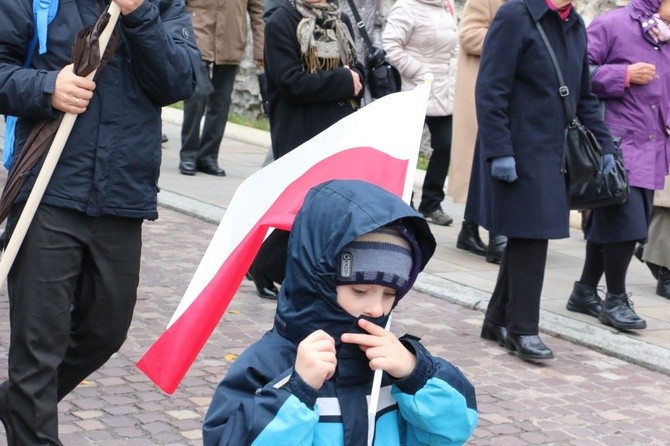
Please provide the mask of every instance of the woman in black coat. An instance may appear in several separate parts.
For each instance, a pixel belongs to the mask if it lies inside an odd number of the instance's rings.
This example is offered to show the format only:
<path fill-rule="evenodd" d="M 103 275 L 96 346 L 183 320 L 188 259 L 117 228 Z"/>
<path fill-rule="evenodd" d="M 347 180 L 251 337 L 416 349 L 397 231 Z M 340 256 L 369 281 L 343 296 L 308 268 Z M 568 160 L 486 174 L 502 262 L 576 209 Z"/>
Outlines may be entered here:
<path fill-rule="evenodd" d="M 466 220 L 475 221 L 491 232 L 508 236 L 508 244 L 502 259 L 497 283 L 490 301 L 481 334 L 482 338 L 495 340 L 523 359 L 540 360 L 553 358 L 553 353 L 538 337 L 540 299 L 547 254 L 548 240 L 569 237 L 569 204 L 567 179 L 562 170 L 563 141 L 567 118 L 559 91 L 559 84 L 548 50 L 535 26 L 535 20 L 541 23 L 555 52 L 569 91 L 568 99 L 582 123 L 592 130 L 602 145 L 608 162 L 613 160 L 614 145 L 600 114 L 596 97 L 591 94 L 587 58 L 586 33 L 583 21 L 568 0 L 554 0 L 552 6 L 548 0 L 510 0 L 499 9 L 486 36 L 476 88 L 476 105 L 479 128 L 469 194 L 480 204 L 469 210 Z"/>
<path fill-rule="evenodd" d="M 348 18 L 342 15 L 338 0 L 292 0 L 282 2 L 268 16 L 265 28 L 264 56 L 268 98 L 272 148 L 275 160 L 284 155 L 358 109 L 363 94 L 364 68 L 357 60 L 352 28 Z M 276 299 L 278 291 L 272 282 L 281 283 L 284 277 L 288 232 L 276 229 L 263 244 L 249 271 L 260 297 Z"/>

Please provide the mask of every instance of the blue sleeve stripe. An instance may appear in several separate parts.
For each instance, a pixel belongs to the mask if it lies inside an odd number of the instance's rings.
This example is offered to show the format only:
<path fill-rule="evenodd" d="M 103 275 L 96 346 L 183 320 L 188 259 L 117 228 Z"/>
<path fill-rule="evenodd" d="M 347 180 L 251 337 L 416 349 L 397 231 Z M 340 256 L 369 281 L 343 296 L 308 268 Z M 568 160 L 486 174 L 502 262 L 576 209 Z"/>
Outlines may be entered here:
<path fill-rule="evenodd" d="M 433 377 L 427 381 L 425 386 L 413 395 L 407 394 L 394 387 L 392 394 L 398 403 L 402 417 L 408 424 L 408 434 L 419 440 L 421 444 L 434 444 L 436 438 L 444 438 L 448 444 L 463 444 L 470 437 L 478 422 L 478 415 L 477 411 L 468 407 L 465 397 L 459 392 L 443 380 Z"/>
<path fill-rule="evenodd" d="M 252 444 L 252 446 L 311 446 L 313 442 L 314 431 L 319 418 L 318 409 L 311 410 L 295 396 L 291 395 L 280 408 L 276 415 L 261 432 Z M 290 435 L 286 434 L 290 431 Z"/>

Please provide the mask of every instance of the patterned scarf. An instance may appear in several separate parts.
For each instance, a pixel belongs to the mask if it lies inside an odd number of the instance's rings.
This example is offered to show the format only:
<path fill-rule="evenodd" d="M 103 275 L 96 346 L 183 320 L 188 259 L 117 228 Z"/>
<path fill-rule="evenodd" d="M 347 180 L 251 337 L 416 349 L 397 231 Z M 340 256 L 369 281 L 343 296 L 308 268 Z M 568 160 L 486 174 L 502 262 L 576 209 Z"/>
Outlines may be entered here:
<path fill-rule="evenodd" d="M 292 0 L 291 3 L 303 17 L 297 27 L 296 35 L 301 47 L 301 55 L 304 68 L 308 73 L 313 73 L 321 69 L 331 69 L 345 65 L 353 66 L 356 60 L 355 45 L 347 27 L 340 18 L 341 12 L 338 0 L 324 0 L 313 3 L 303 0 Z"/>
<path fill-rule="evenodd" d="M 643 34 L 654 44 L 664 43 L 670 40 L 670 26 L 661 18 L 657 12 L 660 7 L 661 0 L 631 0 L 629 6 L 633 18 L 640 22 Z"/>

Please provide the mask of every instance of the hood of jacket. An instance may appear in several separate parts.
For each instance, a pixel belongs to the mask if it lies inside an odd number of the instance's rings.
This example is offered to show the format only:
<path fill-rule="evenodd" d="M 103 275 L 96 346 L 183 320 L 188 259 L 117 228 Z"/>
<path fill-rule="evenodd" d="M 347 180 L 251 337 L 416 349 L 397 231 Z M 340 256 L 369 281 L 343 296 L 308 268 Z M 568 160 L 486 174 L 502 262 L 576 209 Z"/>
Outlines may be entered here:
<path fill-rule="evenodd" d="M 289 240 L 286 273 L 278 298 L 275 320 L 275 327 L 282 335 L 296 345 L 308 335 L 318 329 L 326 331 L 339 344 L 340 335 L 352 329 L 358 318 L 349 314 L 338 305 L 336 295 L 337 254 L 352 240 L 377 228 L 396 222 L 405 228 L 408 235 L 415 240 L 414 269 L 416 273 L 423 269 L 435 250 L 436 242 L 424 218 L 396 196 L 377 186 L 358 180 L 333 180 L 312 188 L 306 196 L 304 203 L 293 224 Z M 388 318 L 387 314 L 375 322 L 383 326 Z"/>

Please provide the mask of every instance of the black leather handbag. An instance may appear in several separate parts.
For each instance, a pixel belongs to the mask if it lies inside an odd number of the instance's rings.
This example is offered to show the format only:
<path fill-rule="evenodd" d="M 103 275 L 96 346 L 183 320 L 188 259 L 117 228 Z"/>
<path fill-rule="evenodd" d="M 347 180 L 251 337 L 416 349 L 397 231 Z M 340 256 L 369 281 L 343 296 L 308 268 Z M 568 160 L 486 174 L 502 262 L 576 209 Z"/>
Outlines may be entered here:
<path fill-rule="evenodd" d="M 565 130 L 565 135 L 563 161 L 563 170 L 569 177 L 569 181 L 571 185 L 578 185 L 593 180 L 599 176 L 602 168 L 602 148 L 592 132 L 580 122 L 576 116 L 569 123 Z"/>
<path fill-rule="evenodd" d="M 552 60 L 559 83 L 559 93 L 562 99 L 568 123 L 565 130 L 562 172 L 568 175 L 570 185 L 573 186 L 592 181 L 598 177 L 602 169 L 602 148 L 590 130 L 581 123 L 575 114 L 571 112 L 568 99 L 569 90 L 564 81 L 561 70 L 552 47 L 539 21 L 535 21 L 536 26 Z"/>
<path fill-rule="evenodd" d="M 574 185 L 570 187 L 570 208 L 574 210 L 583 210 L 606 206 L 622 204 L 628 199 L 630 191 L 628 175 L 623 162 L 621 152 L 618 148 L 615 154 L 615 162 L 614 169 L 607 174 L 600 174 L 594 179 L 590 181 Z"/>
<path fill-rule="evenodd" d="M 382 48 L 374 47 L 365 27 L 362 19 L 353 0 L 347 0 L 360 33 L 368 49 L 368 52 L 365 58 L 366 72 L 366 80 L 367 86 L 372 98 L 377 99 L 386 95 L 401 91 L 401 76 L 397 69 L 390 64 L 385 58 L 386 53 Z"/>

